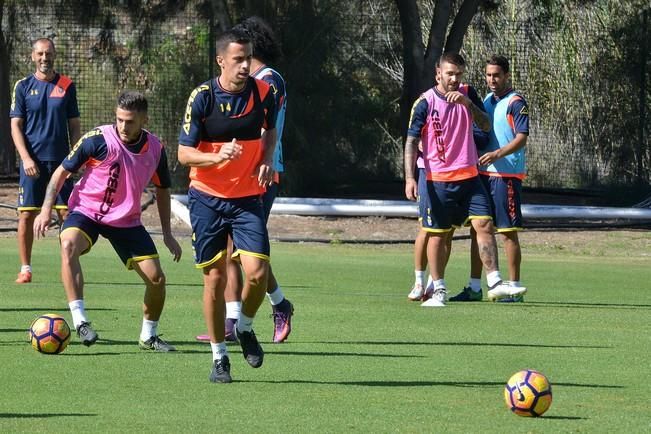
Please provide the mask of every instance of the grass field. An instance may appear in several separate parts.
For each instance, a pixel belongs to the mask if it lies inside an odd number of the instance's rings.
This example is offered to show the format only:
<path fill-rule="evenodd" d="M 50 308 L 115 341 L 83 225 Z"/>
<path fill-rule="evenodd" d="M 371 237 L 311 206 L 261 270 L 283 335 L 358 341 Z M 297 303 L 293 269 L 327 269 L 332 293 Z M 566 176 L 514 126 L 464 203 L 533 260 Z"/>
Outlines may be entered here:
<path fill-rule="evenodd" d="M 266 351 L 265 366 L 255 371 L 243 360 L 239 346 L 230 346 L 234 384 L 218 385 L 208 382 L 211 358 L 208 344 L 196 342 L 194 336 L 203 331 L 200 273 L 192 267 L 189 240 L 184 240 L 185 255 L 179 265 L 162 256 L 169 282 L 167 304 L 159 331 L 180 350 L 171 354 L 143 353 L 136 345 L 141 323 L 142 287 L 136 274 L 127 272 L 104 239 L 83 260 L 86 283 L 86 307 L 101 340 L 89 349 L 74 340 L 62 355 L 47 356 L 36 353 L 26 342 L 26 331 L 32 319 L 43 312 L 59 312 L 71 321 L 59 279 L 58 245 L 52 236 L 36 243 L 34 255 L 35 281 L 29 285 L 12 284 L 18 265 L 14 239 L 0 239 L 0 268 L 4 277 L 0 290 L 0 357 L 1 373 L 0 432 L 551 432 L 647 432 L 651 430 L 649 356 L 651 352 L 651 259 L 647 257 L 587 256 L 524 251 L 523 272 L 530 290 L 524 304 L 465 303 L 425 309 L 405 299 L 412 279 L 411 245 L 367 246 L 295 244 L 272 244 L 275 271 L 296 308 L 293 333 L 285 344 L 271 345 L 270 309 L 266 301 L 253 325 Z M 521 418 L 507 411 L 501 391 L 509 376 L 524 367 L 544 371 L 553 385 L 554 402 L 543 418 Z M 467 279 L 465 249 L 455 249 L 446 278 L 453 294 Z"/>

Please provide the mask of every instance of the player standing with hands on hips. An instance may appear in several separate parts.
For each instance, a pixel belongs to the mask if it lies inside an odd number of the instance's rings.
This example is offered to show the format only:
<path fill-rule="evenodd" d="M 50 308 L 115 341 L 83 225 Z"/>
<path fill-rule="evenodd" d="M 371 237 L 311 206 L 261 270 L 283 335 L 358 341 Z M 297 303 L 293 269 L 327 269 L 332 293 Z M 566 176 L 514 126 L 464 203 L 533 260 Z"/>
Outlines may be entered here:
<path fill-rule="evenodd" d="M 43 203 L 46 187 L 54 171 L 69 152 L 71 144 L 76 143 L 80 135 L 80 121 L 75 86 L 70 78 L 55 71 L 54 64 L 56 53 L 54 42 L 48 38 L 40 38 L 33 43 L 31 57 L 36 68 L 34 73 L 16 82 L 12 96 L 11 111 L 11 133 L 13 141 L 20 157 L 20 173 L 18 206 L 19 218 L 17 235 L 21 268 L 15 283 L 28 283 L 32 281 L 31 257 L 33 242 L 33 222 Z M 72 188 L 72 181 L 68 180 L 64 183 L 53 207 L 57 212 L 60 223 L 65 217 L 68 199 Z"/>
<path fill-rule="evenodd" d="M 216 43 L 216 61 L 222 73 L 199 86 L 190 94 L 179 137 L 178 159 L 180 163 L 191 167 L 188 199 L 195 264 L 203 272 L 203 311 L 212 350 L 213 364 L 209 378 L 211 382 L 231 383 L 230 362 L 225 342 L 225 311 L 224 292 L 227 280 L 226 261 L 228 237 L 232 237 L 234 248 L 233 257 L 238 258 L 244 272 L 241 313 L 234 328 L 245 358 L 251 367 L 258 368 L 263 364 L 264 353 L 252 328 L 253 320 L 264 298 L 268 285 L 270 248 L 261 196 L 273 179 L 272 160 L 276 139 L 275 125 L 277 112 L 273 95 L 269 85 L 250 76 L 252 45 L 246 32 L 234 28 L 218 36 Z"/>

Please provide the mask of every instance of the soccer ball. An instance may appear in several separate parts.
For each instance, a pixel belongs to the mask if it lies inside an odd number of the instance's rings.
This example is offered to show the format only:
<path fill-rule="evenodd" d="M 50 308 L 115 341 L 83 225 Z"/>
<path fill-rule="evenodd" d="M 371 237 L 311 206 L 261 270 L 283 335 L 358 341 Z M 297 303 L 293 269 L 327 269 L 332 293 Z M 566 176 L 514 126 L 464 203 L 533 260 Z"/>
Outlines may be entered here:
<path fill-rule="evenodd" d="M 520 416 L 531 417 L 536 417 L 540 416 L 548 410 L 552 402 L 552 395 L 551 386 L 547 378 L 540 372 L 533 370 L 523 370 L 514 374 L 508 381 L 505 387 L 504 392 L 505 401 L 508 408 L 516 414 Z"/>
<path fill-rule="evenodd" d="M 65 319 L 60 315 L 48 313 L 40 316 L 33 321 L 29 330 L 29 337 L 32 347 L 40 353 L 51 354 L 57 354 L 63 352 L 69 343 L 71 336 L 71 331 Z"/>

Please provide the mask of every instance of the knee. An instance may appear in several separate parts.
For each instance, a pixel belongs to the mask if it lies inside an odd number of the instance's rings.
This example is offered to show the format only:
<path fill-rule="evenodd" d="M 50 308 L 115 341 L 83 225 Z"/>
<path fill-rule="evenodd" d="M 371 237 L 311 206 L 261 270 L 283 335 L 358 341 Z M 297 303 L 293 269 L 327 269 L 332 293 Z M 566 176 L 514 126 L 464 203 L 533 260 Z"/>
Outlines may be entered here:
<path fill-rule="evenodd" d="M 248 281 L 251 286 L 260 286 L 264 285 L 266 287 L 268 280 L 268 265 L 269 264 L 265 263 L 260 266 L 248 272 L 246 277 Z"/>
<path fill-rule="evenodd" d="M 69 260 L 74 257 L 78 256 L 76 243 L 70 239 L 62 238 L 60 241 L 61 251 L 61 255 L 64 260 Z"/>
<path fill-rule="evenodd" d="M 161 271 L 156 273 L 152 276 L 150 280 L 150 284 L 155 288 L 165 288 L 166 278 L 165 274 Z"/>

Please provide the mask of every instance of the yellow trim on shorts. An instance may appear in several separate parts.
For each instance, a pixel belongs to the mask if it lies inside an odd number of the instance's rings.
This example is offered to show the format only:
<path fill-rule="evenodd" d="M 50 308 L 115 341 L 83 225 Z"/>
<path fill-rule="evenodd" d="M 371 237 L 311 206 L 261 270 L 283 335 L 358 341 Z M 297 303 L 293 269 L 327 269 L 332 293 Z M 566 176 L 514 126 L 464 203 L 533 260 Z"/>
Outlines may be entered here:
<path fill-rule="evenodd" d="M 514 232 L 526 230 L 524 228 L 520 227 L 511 227 L 509 228 L 502 228 L 496 229 L 496 231 L 497 233 Z"/>
<path fill-rule="evenodd" d="M 54 204 L 53 209 L 58 210 L 68 210 L 68 206 L 66 205 L 55 205 Z"/>
<path fill-rule="evenodd" d="M 126 267 L 129 271 L 133 269 L 133 265 L 134 263 L 143 261 L 149 259 L 158 259 L 160 255 L 156 254 L 152 254 L 154 255 L 146 255 L 135 257 L 130 258 L 127 260 Z"/>
<path fill-rule="evenodd" d="M 479 216 L 471 216 L 467 217 L 466 221 L 468 222 L 471 220 L 478 219 L 489 220 L 493 220 L 492 216 L 488 215 L 482 215 L 484 216 L 477 215 Z"/>
<path fill-rule="evenodd" d="M 265 260 L 269 262 L 271 258 L 267 255 L 265 255 L 260 253 L 242 250 L 241 249 L 237 249 L 233 254 L 234 257 L 243 255 L 247 256 L 256 257 Z"/>
<path fill-rule="evenodd" d="M 202 263 L 196 264 L 195 263 L 195 268 L 200 269 L 205 268 L 213 264 L 226 255 L 226 249 L 224 249 L 217 253 L 217 255 L 210 260 Z"/>
<path fill-rule="evenodd" d="M 427 232 L 434 233 L 445 233 L 453 231 L 453 228 L 445 229 L 439 229 L 431 228 L 421 227 L 421 229 Z"/>
<path fill-rule="evenodd" d="M 68 227 L 59 233 L 59 240 L 61 239 L 61 235 L 65 232 L 67 231 L 74 230 L 80 232 L 87 240 L 89 244 L 89 248 L 85 250 L 80 253 L 80 255 L 83 255 L 89 252 L 93 246 L 93 243 L 91 238 L 86 232 L 79 228 L 75 227 Z"/>
<path fill-rule="evenodd" d="M 17 207 L 17 211 L 37 211 L 41 210 L 41 207 Z"/>

